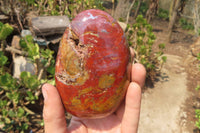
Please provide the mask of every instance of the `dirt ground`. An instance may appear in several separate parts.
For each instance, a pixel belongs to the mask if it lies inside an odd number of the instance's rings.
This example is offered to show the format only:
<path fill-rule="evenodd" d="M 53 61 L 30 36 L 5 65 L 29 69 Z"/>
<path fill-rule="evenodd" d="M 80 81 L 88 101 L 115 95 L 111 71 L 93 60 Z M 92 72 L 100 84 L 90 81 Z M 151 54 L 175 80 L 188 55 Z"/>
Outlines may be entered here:
<path fill-rule="evenodd" d="M 184 68 L 179 66 L 182 62 L 183 58 L 179 56 L 175 55 L 164 54 L 167 56 L 167 61 L 164 65 L 161 71 L 161 76 L 157 78 L 158 82 L 155 83 L 153 88 L 149 88 L 143 93 L 142 98 L 141 113 L 140 120 L 139 133 L 144 133 L 148 132 L 155 133 L 180 133 L 182 129 L 181 127 L 180 129 L 179 123 L 182 123 L 180 117 L 185 117 L 185 112 L 182 108 L 182 104 L 183 104 L 186 98 L 190 96 L 190 94 L 187 89 L 187 73 L 186 73 Z"/>
<path fill-rule="evenodd" d="M 156 51 L 156 46 L 161 43 L 165 43 L 166 47 L 164 52 L 167 56 L 168 60 L 162 72 L 160 79 L 164 79 L 167 81 L 159 80 L 157 81 L 154 88 L 150 88 L 144 92 L 143 96 L 141 116 L 139 131 L 141 133 L 149 132 L 154 133 L 160 133 L 158 132 L 167 133 L 199 133 L 199 130 L 195 126 L 195 120 L 196 122 L 195 113 L 195 109 L 200 108 L 200 99 L 199 97 L 200 93 L 197 91 L 195 89 L 200 80 L 200 74 L 198 70 L 198 60 L 194 57 L 192 55 L 190 46 L 196 41 L 196 37 L 189 32 L 190 31 L 185 31 L 178 27 L 174 29 L 171 42 L 166 44 L 165 42 L 167 35 L 167 28 L 168 22 L 158 19 L 154 19 L 151 23 L 153 27 L 155 35 L 157 37 L 154 48 Z"/>

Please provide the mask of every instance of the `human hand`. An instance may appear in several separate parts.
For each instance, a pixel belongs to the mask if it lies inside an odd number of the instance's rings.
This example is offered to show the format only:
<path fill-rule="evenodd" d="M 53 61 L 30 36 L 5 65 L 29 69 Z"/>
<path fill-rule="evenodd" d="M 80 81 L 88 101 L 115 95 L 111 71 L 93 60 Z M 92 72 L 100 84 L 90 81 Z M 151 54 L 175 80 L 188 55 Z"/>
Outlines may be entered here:
<path fill-rule="evenodd" d="M 141 99 L 141 87 L 144 85 L 146 73 L 145 68 L 140 64 L 135 64 L 133 65 L 132 66 L 131 77 L 131 81 L 127 90 L 127 93 L 124 101 L 116 111 L 112 114 L 104 118 L 98 119 L 86 119 L 75 117 L 73 116 L 71 120 L 70 124 L 67 129 L 67 126 L 65 118 L 65 112 L 61 99 L 57 90 L 53 85 L 47 84 L 43 85 L 42 90 L 44 98 L 44 104 L 43 115 L 45 126 L 44 125 L 45 131 L 47 133 L 101 133 L 122 133 L 120 132 L 127 133 L 136 133 L 137 131 L 139 120 L 140 109 Z"/>

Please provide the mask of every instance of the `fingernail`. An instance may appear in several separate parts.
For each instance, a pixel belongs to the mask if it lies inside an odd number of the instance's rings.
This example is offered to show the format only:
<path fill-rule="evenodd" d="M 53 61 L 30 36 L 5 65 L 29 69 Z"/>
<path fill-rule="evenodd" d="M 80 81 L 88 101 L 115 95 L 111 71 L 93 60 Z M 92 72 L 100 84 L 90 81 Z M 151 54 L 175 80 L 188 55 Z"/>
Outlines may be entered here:
<path fill-rule="evenodd" d="M 47 93 L 47 89 L 45 83 L 42 87 L 42 92 L 44 99 L 44 101 L 46 101 L 48 97 Z"/>

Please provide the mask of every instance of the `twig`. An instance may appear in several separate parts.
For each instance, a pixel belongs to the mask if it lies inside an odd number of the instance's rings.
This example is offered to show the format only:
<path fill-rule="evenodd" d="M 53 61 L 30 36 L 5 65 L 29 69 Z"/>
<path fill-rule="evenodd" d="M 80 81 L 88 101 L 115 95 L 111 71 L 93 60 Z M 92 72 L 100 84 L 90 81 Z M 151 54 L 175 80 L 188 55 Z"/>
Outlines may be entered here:
<path fill-rule="evenodd" d="M 39 1 L 41 2 L 37 2 L 39 6 L 37 11 L 38 13 L 39 14 L 40 14 L 43 1 L 44 0 Z M 45 6 L 45 5 L 44 4 L 44 6 Z"/>
<path fill-rule="evenodd" d="M 65 15 L 65 12 L 67 4 L 66 0 L 64 0 L 63 9 L 63 11 L 62 15 Z"/>
<path fill-rule="evenodd" d="M 38 76 L 38 80 L 40 80 L 41 79 L 45 68 L 49 67 L 49 66 L 51 62 L 51 58 L 49 58 L 47 63 L 44 67 L 40 69 Z"/>
<path fill-rule="evenodd" d="M 128 22 L 131 10 L 136 0 L 134 0 L 131 4 L 129 8 L 129 9 L 126 20 L 126 24 L 128 24 Z"/>
<path fill-rule="evenodd" d="M 9 46 L 8 45 L 5 49 L 6 51 L 18 54 L 22 55 L 26 55 L 27 57 L 28 53 L 14 48 Z"/>
<path fill-rule="evenodd" d="M 180 16 L 186 18 L 191 19 L 195 19 L 193 17 L 184 15 L 185 14 L 179 13 Z"/>
<path fill-rule="evenodd" d="M 1 90 L 0 93 L 0 95 L 4 93 L 4 90 Z"/>
<path fill-rule="evenodd" d="M 44 70 L 44 68 L 41 68 L 38 75 L 38 79 L 39 81 L 42 77 Z"/>
<path fill-rule="evenodd" d="M 1 96 L 0 100 L 4 100 L 2 99 L 6 98 L 6 95 L 2 95 L 4 96 Z"/>
<path fill-rule="evenodd" d="M 2 10 L 4 9 L 2 7 L 4 6 L 0 7 L 0 13 L 6 16 L 9 16 L 9 14 Z"/>
<path fill-rule="evenodd" d="M 114 16 L 115 3 L 115 0 L 112 0 L 112 11 L 111 15 Z"/>
<path fill-rule="evenodd" d="M 14 7 L 15 3 L 13 2 L 11 1 L 13 0 L 9 0 L 10 4 L 11 12 L 10 11 L 11 16 L 11 20 L 13 23 L 14 19 Z"/>
<path fill-rule="evenodd" d="M 35 93 L 35 96 L 39 96 L 41 94 L 41 90 L 39 88 L 41 88 L 42 85 L 39 85 L 38 88 L 39 90 Z"/>
<path fill-rule="evenodd" d="M 69 8 L 67 8 L 70 15 L 72 15 L 72 12 L 69 7 L 71 3 L 71 1 L 69 0 L 67 0 L 67 7 Z"/>
<path fill-rule="evenodd" d="M 15 8 L 14 10 L 17 17 L 18 22 L 21 28 L 21 30 L 23 30 L 23 26 L 20 19 L 19 13 Z"/>
<path fill-rule="evenodd" d="M 137 16 L 141 5 L 142 0 L 139 0 L 139 2 L 136 10 L 134 14 L 134 18 L 135 20 Z"/>
<path fill-rule="evenodd" d="M 28 113 L 32 115 L 35 115 L 35 113 L 29 109 L 27 107 L 23 106 L 23 109 Z"/>

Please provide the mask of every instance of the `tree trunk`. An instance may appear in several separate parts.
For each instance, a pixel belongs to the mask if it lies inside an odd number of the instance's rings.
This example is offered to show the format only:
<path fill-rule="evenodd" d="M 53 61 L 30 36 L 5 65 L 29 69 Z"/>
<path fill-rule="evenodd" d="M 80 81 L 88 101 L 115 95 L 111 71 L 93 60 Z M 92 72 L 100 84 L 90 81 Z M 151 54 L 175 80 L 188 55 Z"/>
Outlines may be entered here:
<path fill-rule="evenodd" d="M 171 40 L 171 36 L 173 27 L 176 20 L 176 18 L 178 13 L 178 9 L 180 6 L 180 4 L 181 0 L 176 0 L 176 3 L 173 4 L 175 5 L 172 13 L 172 16 L 169 23 L 168 28 L 168 33 L 167 42 L 170 42 Z"/>
<path fill-rule="evenodd" d="M 194 30 L 196 35 L 199 36 L 200 22 L 200 17 L 199 13 L 200 5 L 199 7 L 200 1 L 200 0 L 195 0 L 194 5 L 193 11 L 194 17 L 193 16 Z"/>
<path fill-rule="evenodd" d="M 186 2 L 188 2 L 188 0 L 181 0 L 180 3 L 179 7 L 178 7 L 177 11 L 179 15 L 177 16 L 181 16 L 183 13 L 184 7 L 185 9 Z M 177 0 L 172 0 L 170 5 L 169 14 L 169 20 L 170 20 L 173 14 L 173 13 L 175 6 Z"/>
<path fill-rule="evenodd" d="M 134 0 L 118 0 L 118 2 L 117 6 L 115 10 L 114 17 L 116 20 L 123 19 L 121 20 L 126 21 L 126 18 L 130 8 L 131 4 Z"/>
<path fill-rule="evenodd" d="M 151 0 L 149 4 L 149 8 L 146 14 L 147 21 L 150 22 L 153 17 L 154 17 L 158 10 L 159 2 L 159 0 Z"/>
<path fill-rule="evenodd" d="M 131 7 L 130 5 L 129 9 L 126 20 L 126 24 L 128 24 L 129 20 L 130 13 L 132 8 L 135 3 L 136 0 L 135 0 L 131 3 Z"/>
<path fill-rule="evenodd" d="M 134 14 L 134 19 L 136 19 L 137 15 L 138 15 L 141 4 L 142 0 L 139 0 L 139 2 L 136 10 Z"/>
<path fill-rule="evenodd" d="M 172 0 L 170 5 L 169 14 L 169 22 L 171 20 L 174 8 L 176 1 L 177 0 Z"/>

